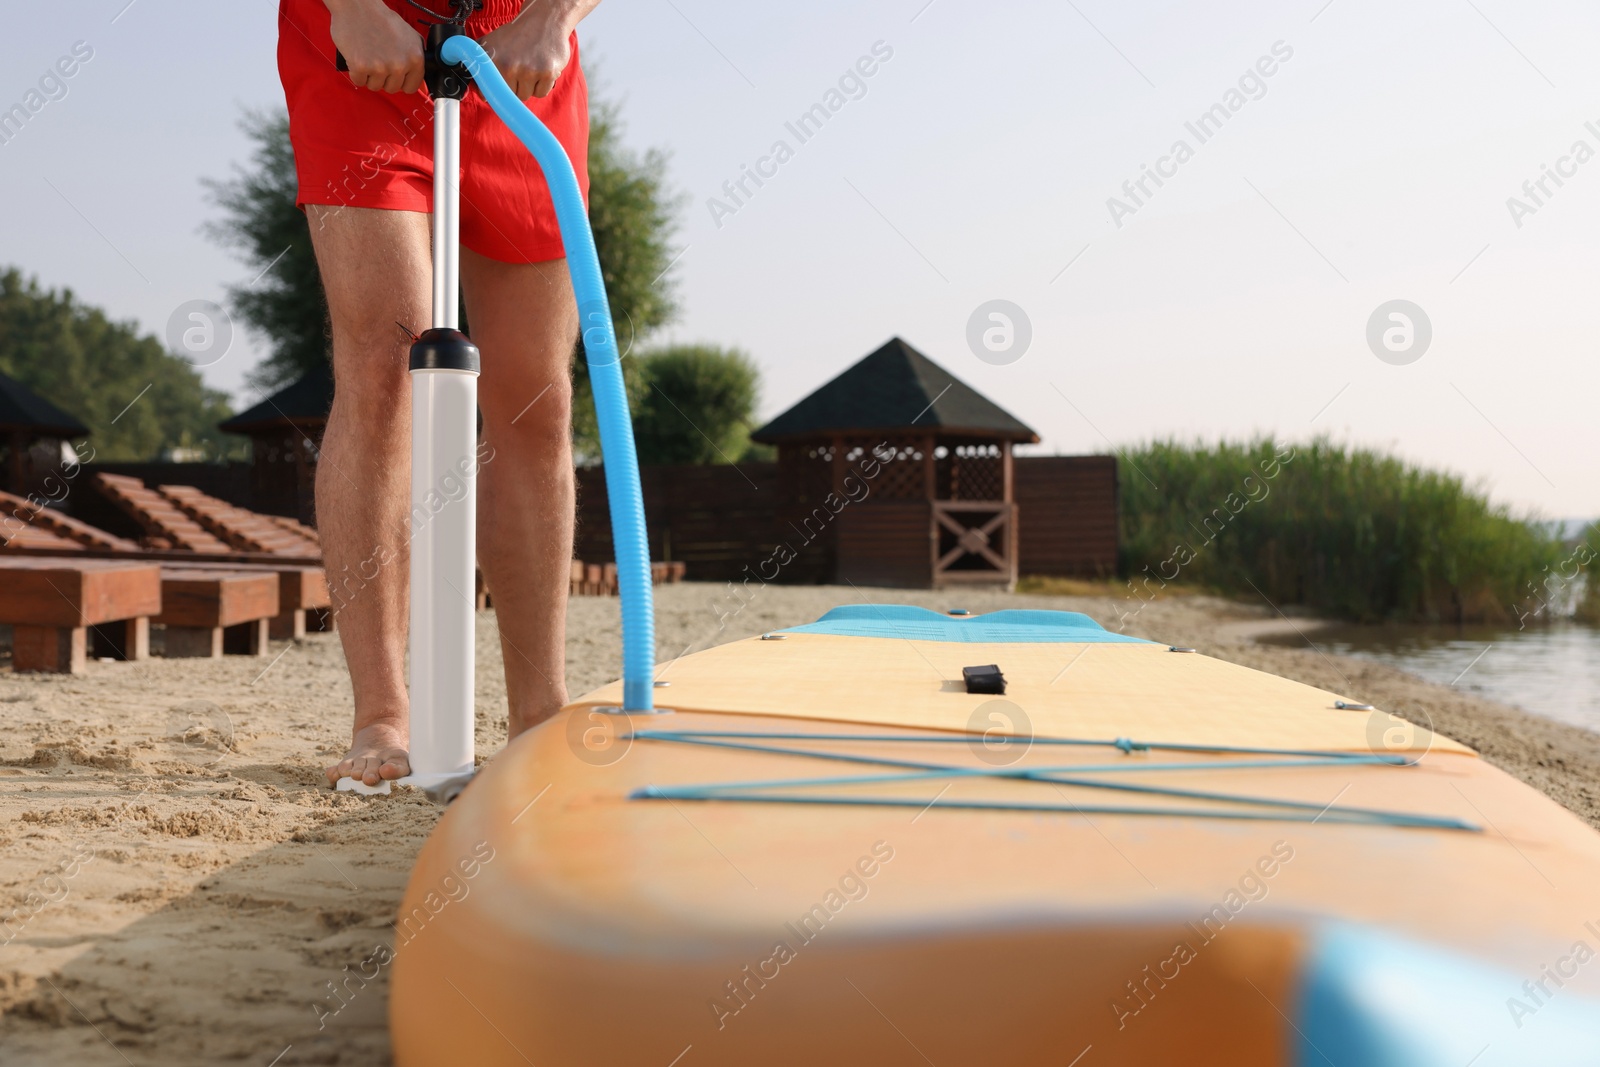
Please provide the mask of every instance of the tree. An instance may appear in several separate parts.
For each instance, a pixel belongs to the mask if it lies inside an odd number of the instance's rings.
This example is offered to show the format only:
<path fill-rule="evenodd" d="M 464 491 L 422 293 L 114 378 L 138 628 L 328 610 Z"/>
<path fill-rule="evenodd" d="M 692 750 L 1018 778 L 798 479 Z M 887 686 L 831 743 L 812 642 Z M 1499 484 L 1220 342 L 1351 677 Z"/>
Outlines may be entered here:
<path fill-rule="evenodd" d="M 249 167 L 239 169 L 231 179 L 209 183 L 214 199 L 224 214 L 208 231 L 220 243 L 237 249 L 258 281 L 229 288 L 230 307 L 235 317 L 264 334 L 271 342 L 271 353 L 252 374 L 252 385 L 268 389 L 288 383 L 328 358 L 325 303 L 305 216 L 295 205 L 297 184 L 286 115 L 248 112 L 241 124 L 255 145 Z M 671 261 L 669 249 L 678 202 L 666 192 L 666 154 L 654 148 L 639 156 L 623 146 L 617 105 L 592 97 L 588 165 L 590 180 L 590 218 L 620 344 L 625 352 L 640 338 L 669 321 L 676 310 L 671 281 L 665 275 Z M 574 440 L 580 459 L 598 458 L 598 433 L 586 371 L 575 373 Z M 640 381 L 632 359 L 622 363 L 631 398 L 639 397 Z"/>
<path fill-rule="evenodd" d="M 704 345 L 679 345 L 653 352 L 638 361 L 643 389 L 634 420 L 635 435 L 641 464 L 727 464 L 745 458 L 751 447 L 749 436 L 759 391 L 759 371 L 745 353 Z"/>
<path fill-rule="evenodd" d="M 217 242 L 237 250 L 258 280 L 228 287 L 229 304 L 234 316 L 266 336 L 272 347 L 267 357 L 249 374 L 250 385 L 265 391 L 286 385 L 328 359 L 327 310 L 306 217 L 296 206 L 297 179 L 286 114 L 247 111 L 240 124 L 255 145 L 250 168 L 237 168 L 232 180 L 206 182 L 215 202 L 223 209 L 223 218 L 205 228 Z"/>
<path fill-rule="evenodd" d="M 95 460 L 153 460 L 172 447 L 195 448 L 216 457 L 234 443 L 215 427 L 231 414 L 225 394 L 205 387 L 198 372 L 187 361 L 171 353 L 154 337 L 140 337 L 133 324 L 111 322 L 101 310 L 80 304 L 70 290 L 45 290 L 13 268 L 0 273 L 0 369 L 88 425 Z"/>
<path fill-rule="evenodd" d="M 1574 569 L 1581 571 L 1581 593 L 1577 598 L 1576 617 L 1591 624 L 1600 623 L 1600 519 L 1586 524 L 1579 536 L 1574 549 L 1561 566 L 1560 573 L 1564 575 Z"/>
<path fill-rule="evenodd" d="M 671 260 L 668 247 L 676 226 L 675 215 L 681 201 L 669 195 L 665 181 L 666 153 L 652 148 L 641 157 L 629 151 L 621 142 L 622 127 L 618 105 L 592 94 L 588 164 L 590 182 L 589 215 L 619 343 L 625 358 L 640 339 L 671 320 L 677 312 L 672 280 L 666 276 Z M 575 451 L 581 463 L 599 459 L 598 428 L 587 371 L 575 368 L 573 416 Z M 623 358 L 622 367 L 631 405 L 637 411 L 645 393 L 637 359 Z M 574 359 L 579 367 L 583 359 L 581 342 Z"/>
<path fill-rule="evenodd" d="M 664 276 L 670 264 L 669 242 L 676 229 L 675 215 L 682 199 L 668 193 L 665 175 L 668 155 L 655 147 L 640 156 L 623 146 L 620 110 L 614 102 L 592 98 L 588 161 L 590 185 L 589 217 L 612 310 L 620 338 L 645 335 L 672 320 L 678 310 L 672 281 Z"/>

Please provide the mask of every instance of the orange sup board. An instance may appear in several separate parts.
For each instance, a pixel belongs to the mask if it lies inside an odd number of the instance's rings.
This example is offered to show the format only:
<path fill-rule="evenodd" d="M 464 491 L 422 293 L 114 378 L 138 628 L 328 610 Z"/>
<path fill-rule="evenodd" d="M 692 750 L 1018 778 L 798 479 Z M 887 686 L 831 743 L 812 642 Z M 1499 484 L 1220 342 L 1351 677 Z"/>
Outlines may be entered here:
<path fill-rule="evenodd" d="M 1198 1064 L 1411 1067 L 1595 1064 L 1600 1052 L 1600 837 L 1572 814 L 1454 743 L 1342 696 L 1182 650 L 1108 633 L 1083 615 L 1019 610 L 958 619 L 915 608 L 867 605 L 832 611 L 817 623 L 696 653 L 662 667 L 664 714 L 619 716 L 619 684 L 586 695 L 496 757 L 446 812 L 419 858 L 398 919 L 390 1024 L 400 1065 L 1040 1064 Z M 998 666 L 1005 692 L 969 692 L 963 667 Z"/>

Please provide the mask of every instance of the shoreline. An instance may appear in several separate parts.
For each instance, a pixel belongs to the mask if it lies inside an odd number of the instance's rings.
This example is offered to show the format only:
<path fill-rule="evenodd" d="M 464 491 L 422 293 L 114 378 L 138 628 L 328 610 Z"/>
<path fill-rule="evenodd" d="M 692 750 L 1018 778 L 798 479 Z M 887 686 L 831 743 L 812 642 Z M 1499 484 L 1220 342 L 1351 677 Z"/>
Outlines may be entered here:
<path fill-rule="evenodd" d="M 1472 693 L 1433 682 L 1405 670 L 1361 657 L 1326 653 L 1319 648 L 1270 643 L 1273 638 L 1294 637 L 1311 638 L 1317 631 L 1352 626 L 1323 618 L 1287 620 L 1280 618 L 1225 623 L 1217 628 L 1224 641 L 1211 651 L 1220 658 L 1327 689 L 1341 691 L 1471 747 L 1486 761 L 1546 794 L 1593 827 L 1600 830 L 1600 733 Z"/>
<path fill-rule="evenodd" d="M 414 858 L 441 812 L 415 791 L 368 799 L 327 790 L 321 767 L 344 749 L 351 697 L 336 636 L 319 633 L 297 643 L 274 642 L 269 657 L 92 664 L 83 676 L 19 675 L 0 669 L 0 917 L 14 916 L 0 935 L 0 1037 L 8 1065 L 145 1062 L 387 1064 L 387 969 L 362 965 L 394 944 L 393 919 Z M 1347 694 L 1451 735 L 1600 828 L 1600 734 L 1553 722 L 1371 662 L 1258 642 L 1274 631 L 1312 634 L 1318 619 L 1282 619 L 1270 609 L 1195 594 L 1133 605 L 1119 597 L 798 587 L 685 583 L 656 590 L 661 659 L 814 619 L 833 605 L 870 601 L 983 611 L 1023 607 L 1079 611 L 1127 631 Z M 572 600 L 568 614 L 569 686 L 576 695 L 613 679 L 621 659 L 617 600 L 585 597 Z M 477 750 L 490 757 L 504 745 L 504 686 L 494 614 L 478 615 Z"/>

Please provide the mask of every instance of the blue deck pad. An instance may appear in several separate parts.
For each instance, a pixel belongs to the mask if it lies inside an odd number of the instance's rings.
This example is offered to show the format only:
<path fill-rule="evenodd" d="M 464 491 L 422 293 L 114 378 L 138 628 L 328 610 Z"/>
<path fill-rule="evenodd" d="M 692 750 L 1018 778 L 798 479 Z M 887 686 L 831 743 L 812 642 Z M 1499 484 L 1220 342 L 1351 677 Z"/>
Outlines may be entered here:
<path fill-rule="evenodd" d="M 1028 609 L 1010 609 L 979 615 L 954 617 L 913 605 L 865 605 L 836 606 L 814 622 L 778 632 L 974 643 L 1152 643 L 1144 640 L 1106 631 L 1099 623 L 1083 613 Z"/>

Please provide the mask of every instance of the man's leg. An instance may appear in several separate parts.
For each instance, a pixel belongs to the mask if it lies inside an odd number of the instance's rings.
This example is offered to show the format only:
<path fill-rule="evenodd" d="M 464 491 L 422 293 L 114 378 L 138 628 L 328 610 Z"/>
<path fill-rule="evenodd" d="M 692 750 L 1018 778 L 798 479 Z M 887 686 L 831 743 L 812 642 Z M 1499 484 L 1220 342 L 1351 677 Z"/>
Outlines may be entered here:
<path fill-rule="evenodd" d="M 483 355 L 479 399 L 484 421 L 485 458 L 478 477 L 478 559 L 492 595 L 500 631 L 507 683 L 510 738 L 546 719 L 566 703 L 564 628 L 572 549 L 575 498 L 570 436 L 571 385 L 570 362 L 577 335 L 576 306 L 564 260 L 532 264 L 505 264 L 462 249 L 461 270 L 472 337 Z"/>
<path fill-rule="evenodd" d="M 371 784 L 408 775 L 408 707 L 405 660 L 408 619 L 408 542 L 410 403 L 408 356 L 410 341 L 397 323 L 419 332 L 432 322 L 429 215 L 414 212 L 307 206 L 308 219 L 331 317 L 336 393 L 320 452 L 316 484 L 317 517 L 331 594 L 354 692 L 355 716 L 351 749 L 342 761 L 326 770 L 330 782 L 347 775 Z"/>

